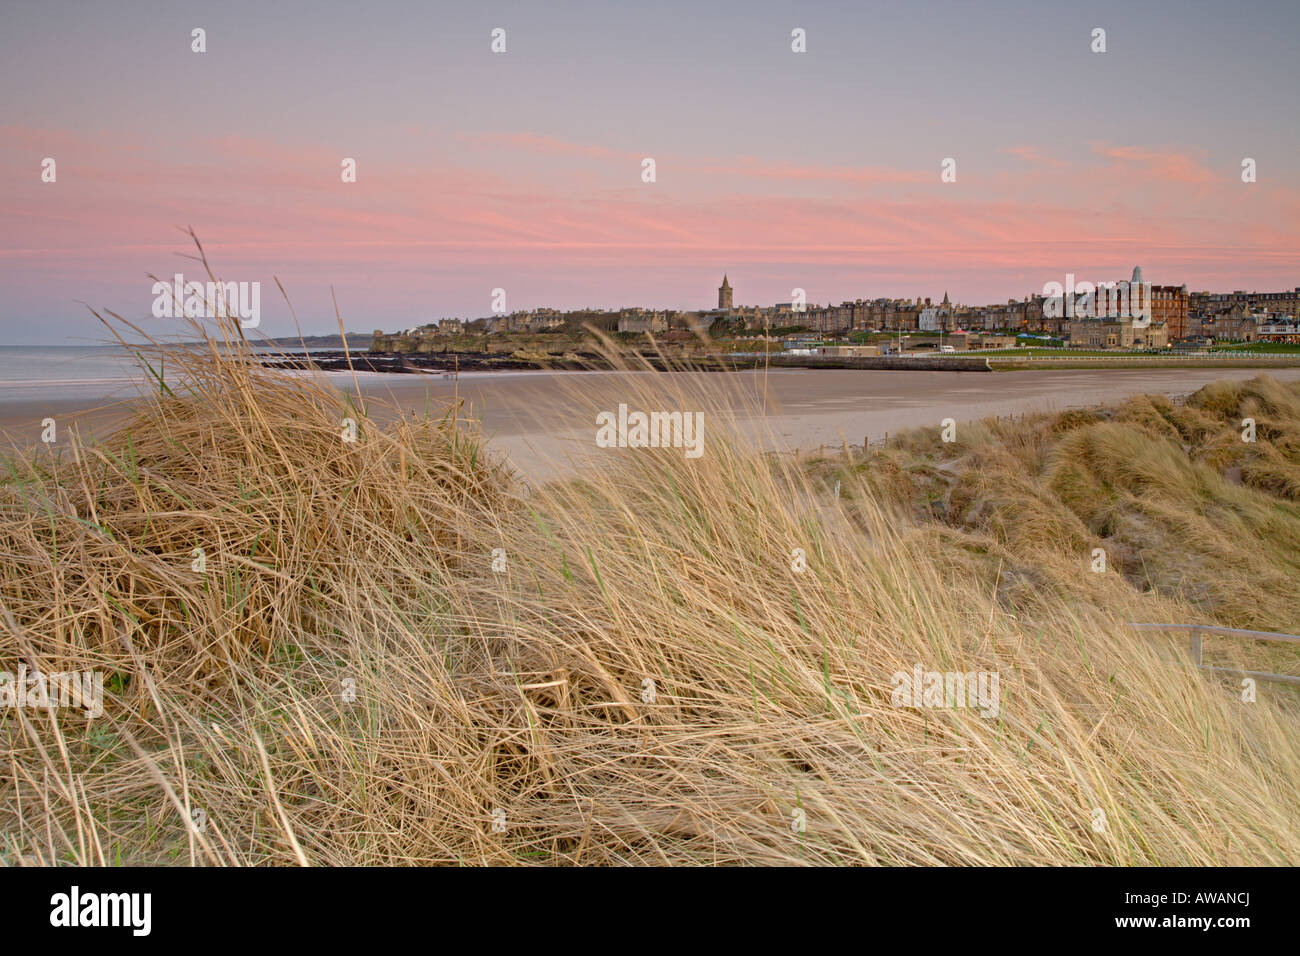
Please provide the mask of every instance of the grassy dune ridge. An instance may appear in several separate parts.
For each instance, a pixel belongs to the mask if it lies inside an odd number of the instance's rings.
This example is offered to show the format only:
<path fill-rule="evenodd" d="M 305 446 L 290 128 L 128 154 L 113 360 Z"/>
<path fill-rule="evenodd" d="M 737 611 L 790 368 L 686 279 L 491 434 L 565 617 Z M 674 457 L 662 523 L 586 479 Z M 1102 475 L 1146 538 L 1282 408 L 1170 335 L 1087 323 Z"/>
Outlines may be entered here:
<path fill-rule="evenodd" d="M 1201 389 L 1181 404 L 1160 395 L 1137 396 L 1116 406 L 962 425 L 953 443 L 941 443 L 937 429 L 914 432 L 855 468 L 876 496 L 903 503 L 918 524 L 933 520 L 982 541 L 1025 571 L 1061 555 L 1089 555 L 1095 546 L 1105 550 L 1108 565 L 1142 591 L 1180 597 L 1197 608 L 1186 620 L 1282 631 L 1300 632 L 1300 389 L 1263 376 L 1247 382 L 1218 382 Z M 1036 576 L 1035 585 L 1072 585 L 1073 556 L 1055 582 Z M 1255 441 L 1243 442 L 1243 420 L 1254 421 Z"/>
<path fill-rule="evenodd" d="M 1261 685 L 1258 702 L 1243 704 L 1234 681 L 1194 671 L 1177 640 L 1134 635 L 1126 620 L 1207 621 L 1294 629 L 1300 393 L 1268 379 L 1204 389 L 1184 406 L 1146 397 L 1109 410 L 960 426 L 954 445 L 922 430 L 864 458 L 812 462 L 749 452 L 706 387 L 647 372 L 629 406 L 705 410 L 706 454 L 688 461 L 679 449 L 615 450 L 581 478 L 530 489 L 497 460 L 460 409 L 437 409 L 384 426 L 332 389 L 258 368 L 234 339 L 167 356 L 165 383 L 123 429 L 93 444 L 74 435 L 9 461 L 0 488 L 0 667 L 107 671 L 106 713 L 89 724 L 79 712 L 5 709 L 0 852 L 9 863 L 386 864 L 1182 864 L 1287 863 L 1300 859 L 1300 713 L 1292 691 Z M 893 707 L 891 675 L 913 669 L 998 672 L 1001 696 L 995 719 L 966 708 Z M 1242 444 L 1235 418 L 1255 415 L 1259 441 Z M 1089 571 L 1091 548 L 1108 549 L 1108 573 Z M 342 441 L 342 419 L 358 421 L 357 442 Z"/>

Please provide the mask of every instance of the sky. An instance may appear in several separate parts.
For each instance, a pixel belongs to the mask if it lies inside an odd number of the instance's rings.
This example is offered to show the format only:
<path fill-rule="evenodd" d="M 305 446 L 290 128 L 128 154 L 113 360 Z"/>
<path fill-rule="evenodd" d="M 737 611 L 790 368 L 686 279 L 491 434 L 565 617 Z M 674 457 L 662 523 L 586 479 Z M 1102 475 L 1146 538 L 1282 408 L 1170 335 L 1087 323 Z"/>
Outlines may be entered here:
<path fill-rule="evenodd" d="M 314 2 L 77 2 L 5 0 L 0 10 L 0 344 L 88 344 L 107 335 L 87 308 L 109 309 L 160 335 L 178 320 L 152 317 L 153 276 L 199 278 L 190 227 L 220 279 L 262 283 L 262 333 L 295 332 L 278 280 L 306 333 L 347 330 L 397 330 L 445 317 L 484 317 L 502 288 L 507 308 L 712 307 L 724 271 L 742 305 L 789 301 L 798 287 L 812 304 L 891 295 L 980 304 L 1024 297 L 1071 273 L 1089 281 L 1124 279 L 1140 264 L 1147 281 L 1199 289 L 1276 291 L 1300 286 L 1300 2 L 1273 2 L 732 2 L 558 3 Z M 1243 159 L 1255 160 L 1256 182 L 1242 182 Z M 356 182 L 343 182 L 344 159 L 356 161 Z M 505 53 L 491 50 L 495 28 L 505 30 Z M 206 52 L 194 52 L 193 29 L 205 30 Z M 941 181 L 944 160 L 955 160 L 955 182 Z M 804 30 L 806 52 L 794 52 L 793 30 Z M 1095 28 L 1105 31 L 1105 52 L 1093 52 Z M 54 182 L 42 181 L 45 159 L 54 159 Z M 654 182 L 643 181 L 645 159 L 654 159 Z"/>

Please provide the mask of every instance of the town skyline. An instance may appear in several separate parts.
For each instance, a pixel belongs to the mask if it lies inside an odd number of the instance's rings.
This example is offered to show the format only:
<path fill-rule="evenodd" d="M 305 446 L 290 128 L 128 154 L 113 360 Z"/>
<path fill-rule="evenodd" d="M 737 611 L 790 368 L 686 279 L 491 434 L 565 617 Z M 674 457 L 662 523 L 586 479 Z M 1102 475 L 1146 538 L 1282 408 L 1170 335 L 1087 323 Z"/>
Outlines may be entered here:
<path fill-rule="evenodd" d="M 694 333 L 746 336 L 800 328 L 838 340 L 853 333 L 906 332 L 998 332 L 1059 338 L 1075 346 L 1162 348 L 1178 343 L 1214 341 L 1300 341 L 1300 285 L 1278 291 L 1237 290 L 1222 292 L 1149 282 L 1138 264 L 1128 278 L 1087 280 L 1067 274 L 1063 283 L 1048 283 L 1042 293 L 978 306 L 952 301 L 947 291 L 938 302 L 932 296 L 858 298 L 824 305 L 806 300 L 801 289 L 793 289 L 792 301 L 755 305 L 735 304 L 735 289 L 725 272 L 712 307 L 680 310 L 638 306 L 568 310 L 548 307 L 506 311 L 502 299 L 496 312 L 489 316 L 437 318 L 402 330 L 374 329 L 370 349 L 381 352 L 430 351 L 438 339 L 464 334 L 493 334 L 595 331 L 639 334 Z"/>
<path fill-rule="evenodd" d="M 804 292 L 804 306 L 808 310 L 851 304 L 892 301 L 929 305 L 948 304 L 955 309 L 976 309 L 1053 298 L 1046 290 L 982 302 L 968 302 L 952 298 L 945 287 L 942 298 L 932 294 L 856 296 L 837 302 L 829 298 L 824 304 L 808 296 L 801 287 L 793 287 L 787 301 L 753 302 L 735 301 L 736 286 L 729 282 L 730 272 L 723 272 L 722 285 L 717 290 L 717 305 L 679 308 L 651 303 L 588 304 L 575 308 L 560 308 L 550 304 L 536 304 L 466 316 L 436 315 L 428 321 L 454 320 L 464 322 L 488 319 L 502 315 L 521 315 L 542 312 L 578 313 L 591 312 L 613 313 L 632 310 L 650 310 L 674 313 L 712 313 L 792 306 L 795 292 Z M 1186 283 L 1152 283 L 1144 276 L 1140 266 L 1135 266 L 1130 279 L 1101 276 L 1091 277 L 1066 273 L 1058 284 L 1067 298 L 1077 289 L 1083 295 L 1083 284 L 1144 282 L 1158 287 L 1179 288 L 1189 296 L 1285 296 L 1289 298 L 1300 297 L 1300 284 L 1272 289 L 1193 289 Z"/>
<path fill-rule="evenodd" d="M 945 286 L 941 295 L 929 294 L 902 295 L 890 294 L 853 296 L 839 302 L 887 300 L 903 301 L 940 300 L 944 297 L 949 298 L 954 306 L 972 306 L 1002 304 L 1011 301 L 1025 301 L 1026 295 L 1014 295 L 982 301 L 968 301 L 952 297 Z M 567 311 L 597 310 L 610 312 L 628 308 L 660 308 L 673 311 L 712 311 L 722 306 L 708 306 L 680 307 L 647 303 L 621 302 L 617 304 L 600 304 L 586 303 Z M 1284 283 L 1277 289 L 1243 288 L 1194 288 L 1187 282 L 1156 283 L 1156 284 L 1186 286 L 1190 294 L 1217 294 L 1221 293 L 1258 294 L 1269 292 L 1289 292 L 1300 288 L 1300 284 L 1292 285 Z M 1078 282 L 1120 282 L 1129 280 L 1112 276 L 1088 277 L 1079 274 L 1065 273 L 1059 279 L 1072 274 Z M 511 308 L 508 312 L 523 312 L 557 307 L 550 303 L 535 303 L 519 308 Z M 734 302 L 735 307 L 759 307 L 781 304 L 775 301 L 748 302 L 742 300 Z M 437 315 L 434 320 L 445 318 L 486 318 L 491 316 L 490 311 L 471 316 Z M 1027 297 L 1043 297 L 1045 293 L 1038 291 L 1029 293 Z M 809 306 L 820 303 L 810 296 L 807 300 Z M 833 297 L 825 300 L 826 305 L 838 304 Z M 723 278 L 729 281 L 730 272 L 723 272 Z M 733 293 L 737 286 L 730 284 Z"/>

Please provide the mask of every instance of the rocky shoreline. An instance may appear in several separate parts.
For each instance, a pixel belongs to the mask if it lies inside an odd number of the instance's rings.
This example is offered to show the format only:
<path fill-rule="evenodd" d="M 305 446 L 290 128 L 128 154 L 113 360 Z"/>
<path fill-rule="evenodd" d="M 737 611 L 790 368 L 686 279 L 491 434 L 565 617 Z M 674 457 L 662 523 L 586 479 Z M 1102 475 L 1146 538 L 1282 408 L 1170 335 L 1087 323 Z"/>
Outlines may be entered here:
<path fill-rule="evenodd" d="M 563 357 L 555 356 L 531 358 L 513 354 L 477 352 L 412 353 L 364 352 L 348 354 L 341 350 L 313 352 L 310 356 L 268 356 L 263 358 L 264 365 L 271 368 L 301 369 L 314 368 L 325 371 L 361 371 L 406 374 L 442 374 L 460 371 L 543 370 L 581 371 L 586 370 L 608 370 L 614 367 L 601 355 L 593 352 L 568 353 Z M 989 371 L 988 362 L 983 358 L 959 356 L 909 357 L 837 357 L 784 355 L 777 353 L 765 360 L 760 356 L 739 356 L 695 355 L 670 358 L 679 368 L 685 366 L 697 371 L 733 371 L 768 366 L 791 368 L 926 370 L 937 371 Z M 628 355 L 628 366 L 634 367 L 641 359 L 657 370 L 665 370 L 670 364 L 657 354 Z"/>
<path fill-rule="evenodd" d="M 404 374 L 425 374 L 460 371 L 564 369 L 589 368 L 599 361 L 599 356 L 580 356 L 582 361 L 557 361 L 545 363 L 498 353 L 482 353 L 468 352 L 419 354 L 397 353 L 354 352 L 350 355 L 342 350 L 314 351 L 308 356 L 276 356 L 263 358 L 263 364 L 269 368 L 296 369 L 313 368 L 326 371 L 362 371 Z"/>
<path fill-rule="evenodd" d="M 265 356 L 262 361 L 267 368 L 300 369 L 313 368 L 325 371 L 362 371 L 407 374 L 430 374 L 463 371 L 538 370 L 558 370 L 571 371 L 612 369 L 612 365 L 600 354 L 593 352 L 567 353 L 564 357 L 552 356 L 534 358 L 502 353 L 474 352 L 414 353 L 372 352 L 353 352 L 350 356 L 342 350 L 313 351 L 309 356 L 291 355 Z M 719 371 L 747 367 L 752 363 L 708 356 L 699 356 L 682 360 L 695 369 Z M 644 360 L 657 369 L 663 370 L 667 365 L 658 355 L 643 355 Z M 637 359 L 629 356 L 629 364 Z"/>

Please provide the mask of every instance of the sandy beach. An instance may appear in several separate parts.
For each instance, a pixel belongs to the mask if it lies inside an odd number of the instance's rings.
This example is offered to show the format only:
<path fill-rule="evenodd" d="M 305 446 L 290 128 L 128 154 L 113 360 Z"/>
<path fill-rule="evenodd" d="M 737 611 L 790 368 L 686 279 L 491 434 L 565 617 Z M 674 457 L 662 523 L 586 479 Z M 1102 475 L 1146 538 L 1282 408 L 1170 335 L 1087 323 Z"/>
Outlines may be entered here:
<path fill-rule="evenodd" d="M 521 473 L 536 481 L 581 468 L 594 445 L 595 415 L 624 403 L 634 408 L 690 411 L 688 397 L 696 387 L 708 388 L 723 404 L 706 411 L 706 417 L 732 418 L 738 434 L 759 449 L 785 451 L 881 441 L 889 434 L 953 419 L 961 422 L 1033 411 L 1053 411 L 1117 401 L 1138 393 L 1187 394 L 1217 379 L 1248 379 L 1261 373 L 1246 369 L 1052 370 L 981 374 L 975 373 L 781 369 L 768 372 L 694 373 L 666 376 L 621 372 L 487 372 L 462 375 L 459 381 L 441 377 L 371 375 L 360 378 L 360 393 L 372 402 L 369 411 L 379 421 L 392 421 L 398 414 L 415 415 L 440 411 L 459 398 L 470 415 L 480 420 L 494 450 L 506 456 Z M 39 440 L 42 419 L 53 416 L 60 425 L 103 434 L 124 420 L 127 406 L 118 398 L 97 402 L 75 399 L 0 402 L 0 431 L 7 443 L 22 446 Z M 1285 382 L 1300 379 L 1300 369 L 1277 369 L 1266 373 Z M 330 375 L 334 386 L 355 392 L 350 376 Z"/>
<path fill-rule="evenodd" d="M 761 449 L 782 451 L 881 442 L 887 434 L 940 423 L 946 417 L 961 422 L 989 417 L 1099 405 L 1139 393 L 1188 394 L 1216 379 L 1252 379 L 1259 370 L 1062 370 L 1001 373 L 789 370 L 681 376 L 685 390 L 701 377 L 727 396 L 724 412 L 733 416 L 739 434 Z M 549 373 L 463 378 L 457 387 L 445 379 L 419 381 L 407 378 L 362 387 L 362 392 L 394 401 L 408 413 L 422 413 L 426 397 L 434 408 L 459 396 L 481 421 L 491 443 L 527 475 L 540 479 L 564 469 L 580 469 L 587 453 L 594 447 L 595 415 L 622 402 L 647 404 L 640 391 L 648 377 L 633 372 Z M 666 379 L 656 382 L 665 394 L 655 408 L 679 408 Z M 1268 373 L 1286 382 L 1300 379 L 1300 369 L 1281 369 Z"/>

